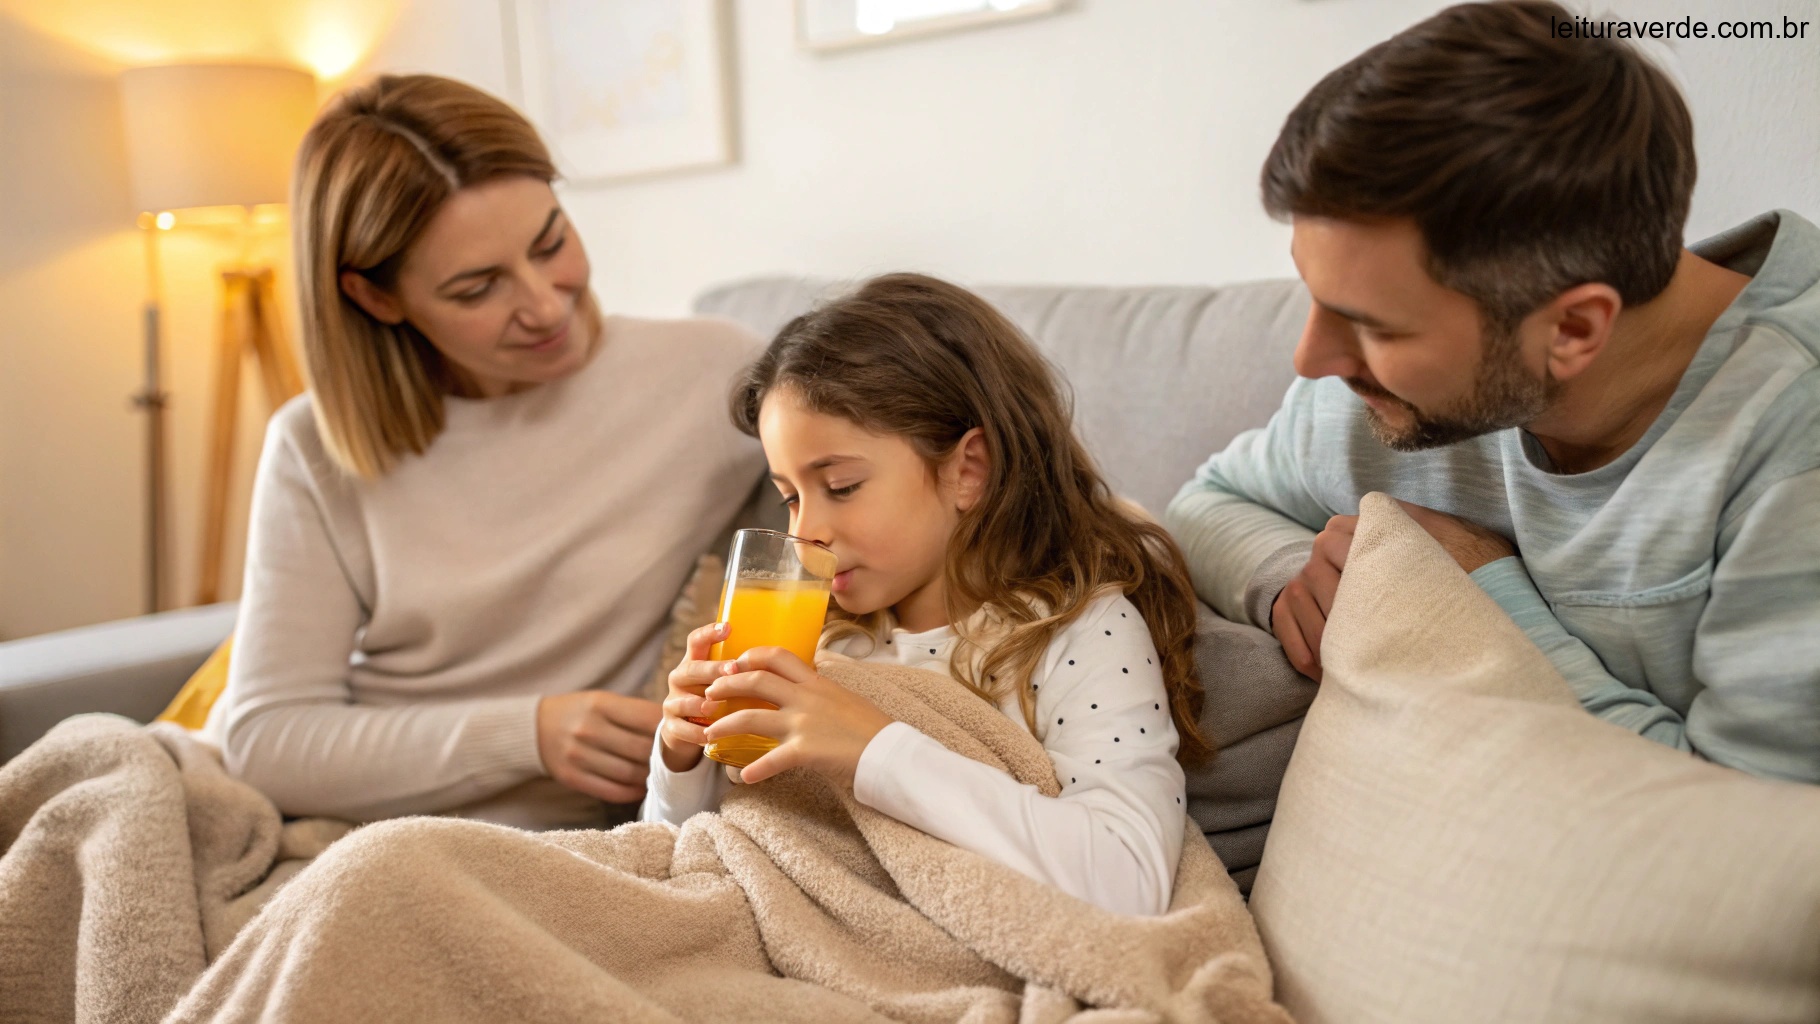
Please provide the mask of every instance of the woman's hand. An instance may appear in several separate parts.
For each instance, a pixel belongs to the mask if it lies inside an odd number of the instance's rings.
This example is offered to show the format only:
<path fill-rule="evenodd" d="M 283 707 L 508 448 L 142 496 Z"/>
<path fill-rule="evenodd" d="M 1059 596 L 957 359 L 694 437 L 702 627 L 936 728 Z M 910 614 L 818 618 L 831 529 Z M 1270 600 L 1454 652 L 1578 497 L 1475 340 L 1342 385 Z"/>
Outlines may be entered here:
<path fill-rule="evenodd" d="M 547 774 L 565 787 L 610 803 L 630 803 L 643 799 L 653 735 L 662 716 L 660 705 L 647 700 L 602 691 L 588 690 L 541 698 L 536 711 L 537 748 Z"/>
<path fill-rule="evenodd" d="M 777 710 L 743 710 L 730 713 L 702 731 L 706 741 L 747 733 L 777 739 L 779 746 L 756 760 L 742 771 L 739 780 L 752 784 L 796 766 L 805 766 L 838 783 L 851 786 L 860 756 L 873 737 L 893 721 L 865 698 L 844 689 L 816 673 L 797 656 L 782 648 L 766 647 L 748 650 L 729 673 L 713 681 L 705 692 L 708 699 L 755 698 L 776 705 Z"/>
<path fill-rule="evenodd" d="M 659 732 L 664 764 L 671 772 L 685 772 L 695 767 L 703 756 L 703 746 L 707 743 L 702 722 L 712 713 L 702 695 L 704 689 L 716 679 L 734 669 L 735 661 L 708 661 L 711 645 L 725 638 L 726 624 L 715 623 L 693 630 L 688 637 L 685 658 L 668 676 L 669 694 L 662 706 L 662 722 Z"/>

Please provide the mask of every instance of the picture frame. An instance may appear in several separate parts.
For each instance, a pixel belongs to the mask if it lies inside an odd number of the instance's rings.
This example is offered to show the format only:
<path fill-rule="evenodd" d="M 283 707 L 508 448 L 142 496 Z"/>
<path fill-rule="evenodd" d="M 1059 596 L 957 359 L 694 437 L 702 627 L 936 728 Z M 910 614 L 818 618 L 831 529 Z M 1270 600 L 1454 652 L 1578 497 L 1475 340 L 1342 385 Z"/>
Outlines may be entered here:
<path fill-rule="evenodd" d="M 1019 21 L 1059 13 L 1069 8 L 1069 0 L 795 0 L 796 37 L 799 47 L 815 52 L 832 53 Z"/>
<path fill-rule="evenodd" d="M 730 165 L 737 161 L 730 3 L 722 0 L 502 0 L 509 82 L 519 106 L 538 128 L 565 178 L 575 185 L 599 185 Z"/>

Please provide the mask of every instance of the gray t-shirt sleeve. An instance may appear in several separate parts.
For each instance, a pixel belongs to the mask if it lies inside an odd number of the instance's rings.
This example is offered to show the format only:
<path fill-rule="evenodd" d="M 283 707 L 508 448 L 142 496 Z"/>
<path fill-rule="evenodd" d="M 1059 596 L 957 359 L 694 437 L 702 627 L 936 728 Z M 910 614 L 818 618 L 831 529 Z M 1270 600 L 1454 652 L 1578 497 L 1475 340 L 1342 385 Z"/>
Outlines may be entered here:
<path fill-rule="evenodd" d="M 1681 717 L 1651 692 L 1630 686 L 1609 673 L 1594 651 L 1562 626 L 1518 557 L 1512 556 L 1487 563 L 1469 575 L 1512 619 L 1543 652 L 1568 683 L 1584 708 L 1590 713 L 1660 743 L 1686 751 L 1691 750 Z"/>
<path fill-rule="evenodd" d="M 1298 380 L 1291 386 L 1280 409 L 1265 427 L 1245 432 L 1207 461 L 1170 504 L 1163 519 L 1183 549 L 1198 596 L 1228 620 L 1269 628 L 1268 607 L 1277 590 L 1306 563 L 1306 549 L 1332 512 L 1305 483 L 1302 468 L 1313 464 L 1310 450 L 1314 433 L 1315 381 Z M 1285 575 L 1282 570 L 1298 545 L 1305 554 Z M 1263 568 L 1276 586 L 1265 598 L 1265 581 L 1253 582 Z M 1260 619 L 1254 609 L 1260 603 L 1264 611 Z"/>
<path fill-rule="evenodd" d="M 1709 759 L 1762 776 L 1820 784 L 1820 528 L 1816 528 L 1816 510 L 1820 510 L 1820 469 L 1809 469 L 1773 484 L 1721 529 L 1709 600 L 1696 628 L 1692 670 L 1705 688 L 1692 700 L 1686 731 L 1694 749 Z"/>
<path fill-rule="evenodd" d="M 1560 624 L 1516 557 L 1481 566 L 1472 576 L 1551 659 L 1588 711 L 1645 737 L 1760 776 L 1820 784 L 1820 627 L 1820 531 L 1813 530 L 1813 510 L 1820 507 L 1820 470 L 1810 470 L 1769 487 L 1722 532 L 1708 602 L 1696 628 L 1692 668 L 1702 687 L 1684 721 L 1649 691 L 1630 686 L 1610 675 L 1594 653 Z M 1639 636 L 1638 644 L 1667 643 L 1671 638 Z"/>

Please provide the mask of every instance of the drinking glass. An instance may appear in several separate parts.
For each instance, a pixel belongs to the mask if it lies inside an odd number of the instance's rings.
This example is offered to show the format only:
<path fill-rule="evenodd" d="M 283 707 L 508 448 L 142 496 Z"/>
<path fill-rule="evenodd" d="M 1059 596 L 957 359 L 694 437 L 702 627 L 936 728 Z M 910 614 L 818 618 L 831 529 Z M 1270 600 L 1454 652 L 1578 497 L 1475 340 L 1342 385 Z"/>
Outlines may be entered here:
<path fill-rule="evenodd" d="M 810 665 L 824 624 L 837 558 L 827 547 L 801 538 L 771 530 L 747 529 L 735 533 L 720 601 L 718 620 L 731 626 L 727 638 L 712 647 L 710 659 L 733 660 L 751 648 L 769 646 L 786 648 Z M 706 757 L 741 769 L 776 746 L 776 740 L 754 735 L 733 735 L 709 743 L 705 748 Z M 774 709 L 774 705 L 758 699 L 736 698 L 720 702 L 715 718 L 743 709 Z M 713 719 L 696 719 L 704 725 Z"/>

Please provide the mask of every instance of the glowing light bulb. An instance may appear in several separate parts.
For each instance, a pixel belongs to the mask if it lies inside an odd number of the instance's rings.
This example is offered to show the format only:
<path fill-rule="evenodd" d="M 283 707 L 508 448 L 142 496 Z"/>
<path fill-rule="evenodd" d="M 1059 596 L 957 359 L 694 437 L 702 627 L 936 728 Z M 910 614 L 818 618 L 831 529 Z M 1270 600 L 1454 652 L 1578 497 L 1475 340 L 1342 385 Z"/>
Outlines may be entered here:
<path fill-rule="evenodd" d="M 175 219 L 174 214 L 170 211 L 162 211 L 156 215 L 155 222 L 156 227 L 161 230 L 169 230 L 173 227 Z"/>

